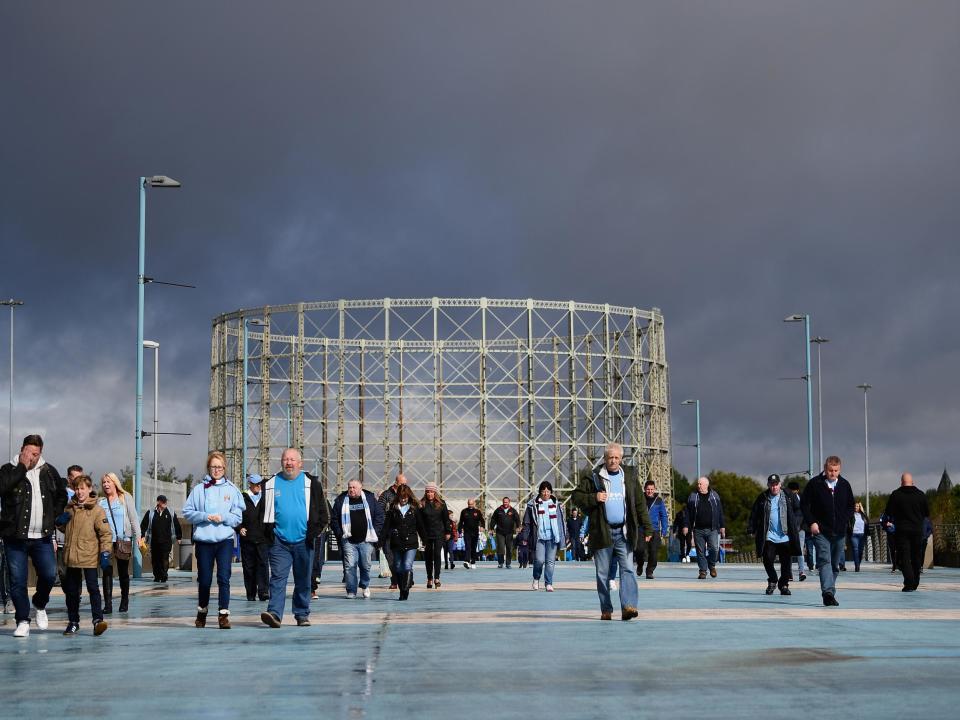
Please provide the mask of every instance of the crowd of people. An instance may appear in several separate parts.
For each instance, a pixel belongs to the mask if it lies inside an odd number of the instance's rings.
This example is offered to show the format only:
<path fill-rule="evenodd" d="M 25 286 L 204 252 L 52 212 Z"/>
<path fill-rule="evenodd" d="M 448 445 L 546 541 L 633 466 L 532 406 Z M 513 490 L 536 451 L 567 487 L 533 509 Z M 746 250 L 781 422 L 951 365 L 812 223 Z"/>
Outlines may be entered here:
<path fill-rule="evenodd" d="M 500 568 L 511 568 L 515 548 L 519 567 L 532 564 L 531 589 L 553 592 L 558 553 L 577 561 L 593 556 L 601 620 L 613 619 L 613 592 L 618 591 L 621 620 L 637 618 L 637 573 L 654 580 L 660 545 L 668 536 L 669 512 L 652 479 L 640 486 L 636 468 L 623 464 L 623 447 L 609 442 L 601 463 L 581 476 L 569 499 L 569 518 L 550 481 L 543 481 L 520 513 L 505 496 L 488 523 L 473 498 L 455 519 L 434 483 L 427 483 L 419 500 L 402 472 L 378 497 L 358 479 L 350 479 L 345 490 L 329 501 L 318 478 L 304 471 L 301 452 L 290 447 L 281 454 L 281 471 L 265 480 L 260 475 L 248 475 L 243 493 L 227 478 L 225 454 L 215 451 L 208 454 L 204 479 L 191 490 L 182 511 L 184 522 L 191 524 L 198 589 L 196 628 L 205 628 L 216 567 L 218 628 L 230 629 L 230 588 L 235 539 L 239 540 L 246 600 L 268 602 L 260 621 L 272 628 L 282 627 L 289 576 L 293 574 L 292 614 L 298 626 L 307 626 L 323 568 L 328 530 L 336 537 L 347 599 L 370 598 L 374 551 L 380 548 L 388 568 L 391 589 L 406 601 L 414 584 L 413 559 L 422 551 L 428 590 L 441 589 L 441 569 L 453 570 L 455 560 L 474 570 L 488 539 Z M 76 464 L 68 468 L 66 480 L 42 457 L 43 441 L 39 435 L 28 435 L 15 462 L 0 467 L 0 601 L 13 600 L 17 637 L 29 636 L 32 607 L 37 628 L 48 628 L 46 608 L 58 577 L 66 599 L 68 621 L 64 636 L 79 633 L 81 586 L 87 586 L 94 636 L 104 634 L 113 611 L 114 577 L 120 586 L 118 613 L 127 613 L 130 601 L 130 562 L 136 545 L 151 553 L 154 581 L 167 582 L 169 555 L 182 535 L 180 523 L 163 496 L 139 520 L 132 499 L 113 472 L 101 476 L 98 496 L 92 479 Z M 819 575 L 823 605 L 838 606 L 836 577 L 843 569 L 847 536 L 851 535 L 855 570 L 860 571 L 867 519 L 841 473 L 841 459 L 832 455 L 801 492 L 794 482 L 784 491 L 780 476 L 773 474 L 753 505 L 748 525 L 767 576 L 766 594 L 789 595 L 795 559 L 801 581 L 805 579 L 804 544 Z M 671 526 L 686 555 L 695 547 L 699 579 L 717 578 L 721 539 L 727 534 L 722 500 L 707 477 L 701 477 Z M 883 526 L 895 539 L 904 592 L 917 590 L 929 515 L 926 498 L 907 472 L 887 503 Z M 37 572 L 36 592 L 27 597 L 28 560 Z"/>

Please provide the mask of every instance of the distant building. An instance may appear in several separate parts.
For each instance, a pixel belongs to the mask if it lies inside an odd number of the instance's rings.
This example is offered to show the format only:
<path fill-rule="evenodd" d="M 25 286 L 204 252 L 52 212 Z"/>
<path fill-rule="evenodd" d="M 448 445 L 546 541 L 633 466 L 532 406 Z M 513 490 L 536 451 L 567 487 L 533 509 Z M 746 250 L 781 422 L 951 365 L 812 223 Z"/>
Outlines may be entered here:
<path fill-rule="evenodd" d="M 952 488 L 952 483 L 947 471 L 945 466 L 937 489 L 937 493 L 948 493 Z"/>

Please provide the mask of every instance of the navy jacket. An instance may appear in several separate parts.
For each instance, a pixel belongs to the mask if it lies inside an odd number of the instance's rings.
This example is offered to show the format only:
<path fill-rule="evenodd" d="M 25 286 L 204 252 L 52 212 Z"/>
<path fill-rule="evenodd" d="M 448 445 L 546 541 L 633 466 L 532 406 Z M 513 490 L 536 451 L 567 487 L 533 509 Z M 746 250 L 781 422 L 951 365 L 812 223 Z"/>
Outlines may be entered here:
<path fill-rule="evenodd" d="M 722 505 L 719 495 L 712 488 L 708 488 L 708 500 L 711 506 L 712 525 L 710 529 L 716 531 L 721 528 L 725 528 L 725 524 Z M 694 522 L 696 518 L 699 501 L 699 493 L 695 488 L 689 496 L 686 507 L 686 516 L 685 520 L 687 529 L 694 529 Z"/>
<path fill-rule="evenodd" d="M 820 533 L 836 537 L 845 535 L 854 511 L 854 497 L 850 484 L 843 476 L 839 476 L 833 494 L 829 489 L 825 477 L 822 473 L 808 482 L 801 496 L 801 506 L 805 522 L 809 524 L 818 523 Z"/>

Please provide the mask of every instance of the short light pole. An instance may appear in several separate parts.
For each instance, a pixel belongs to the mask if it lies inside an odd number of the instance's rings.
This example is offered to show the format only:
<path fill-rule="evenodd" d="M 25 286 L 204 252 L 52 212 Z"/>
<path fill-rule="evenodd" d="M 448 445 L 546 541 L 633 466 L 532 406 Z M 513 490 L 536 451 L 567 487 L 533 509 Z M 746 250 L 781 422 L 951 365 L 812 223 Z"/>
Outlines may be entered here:
<path fill-rule="evenodd" d="M 14 397 L 14 308 L 23 305 L 23 301 L 10 298 L 6 300 L 0 301 L 0 305 L 9 307 L 10 311 L 10 343 L 9 350 L 10 354 L 9 365 L 10 378 L 9 389 L 9 399 L 8 452 L 7 461 L 13 461 L 14 437 L 13 417 Z"/>
<path fill-rule="evenodd" d="M 823 439 L 822 416 L 822 395 L 821 352 L 821 344 L 829 342 L 828 338 L 817 336 L 809 342 L 817 344 L 817 380 L 818 398 L 817 402 L 818 412 L 818 442 L 820 467 L 823 467 L 824 460 Z"/>
<path fill-rule="evenodd" d="M 868 422 L 868 400 L 867 396 L 868 392 L 872 387 L 870 384 L 864 383 L 856 386 L 863 391 L 864 403 L 864 438 L 865 454 L 864 458 L 865 476 L 865 507 L 868 520 L 870 516 L 870 500 L 869 477 L 869 445 Z"/>
<path fill-rule="evenodd" d="M 145 275 L 145 231 L 146 209 L 146 188 L 179 188 L 181 183 L 166 176 L 139 177 L 139 221 L 138 284 L 137 353 L 135 450 L 134 485 L 134 504 L 139 518 L 141 506 L 142 440 L 143 381 L 144 285 L 148 281 Z M 143 574 L 139 549 L 135 547 L 134 552 L 133 574 L 136 579 Z"/>
<path fill-rule="evenodd" d="M 810 344 L 810 316 L 807 314 L 795 314 L 785 317 L 783 322 L 803 322 L 805 331 L 805 349 L 806 371 L 804 378 L 807 385 L 807 424 L 808 446 L 808 479 L 813 477 L 812 471 L 814 467 L 813 450 L 812 392 L 811 379 L 812 381 Z"/>
<path fill-rule="evenodd" d="M 159 487 L 158 439 L 159 435 L 158 420 L 159 376 L 159 342 L 144 339 L 143 344 L 145 348 L 154 349 L 154 391 L 153 444 L 153 479 L 155 492 Z"/>
<path fill-rule="evenodd" d="M 695 405 L 696 421 L 696 441 L 695 445 L 697 458 L 696 463 L 696 478 L 698 481 L 701 476 L 701 442 L 700 419 L 700 403 L 699 399 L 689 399 L 682 402 L 682 405 Z"/>
<path fill-rule="evenodd" d="M 248 325 L 263 327 L 267 325 L 266 321 L 258 318 L 247 319 L 243 317 L 242 324 L 242 346 L 243 368 L 241 431 L 242 448 L 241 453 L 241 478 L 234 479 L 244 483 L 246 477 L 247 433 L 247 415 L 248 393 L 247 385 L 249 381 L 248 372 Z M 262 401 L 262 387 L 261 389 L 261 403 Z"/>

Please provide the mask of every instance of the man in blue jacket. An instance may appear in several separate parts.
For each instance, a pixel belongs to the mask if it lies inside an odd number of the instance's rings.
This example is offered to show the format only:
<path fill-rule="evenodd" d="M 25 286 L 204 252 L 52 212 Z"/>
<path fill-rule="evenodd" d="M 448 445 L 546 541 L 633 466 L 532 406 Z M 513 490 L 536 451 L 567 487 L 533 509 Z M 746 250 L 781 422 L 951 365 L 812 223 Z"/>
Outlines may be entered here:
<path fill-rule="evenodd" d="M 835 581 L 836 571 L 843 562 L 846 540 L 846 532 L 854 511 L 854 497 L 849 482 L 840 475 L 841 461 L 838 456 L 831 456 L 826 459 L 823 472 L 809 481 L 803 492 L 801 499 L 801 506 L 805 522 L 809 524 L 816 549 L 816 565 L 819 571 L 822 598 L 824 606 L 837 606 Z"/>
<path fill-rule="evenodd" d="M 646 579 L 654 580 L 654 572 L 658 563 L 658 555 L 661 542 L 669 533 L 669 521 L 666 507 L 662 499 L 657 492 L 655 482 L 650 478 L 644 485 L 644 498 L 654 531 L 648 542 L 642 537 L 638 537 L 636 549 L 637 575 L 645 574 Z M 644 574 L 644 563 L 646 563 L 646 569 Z"/>

